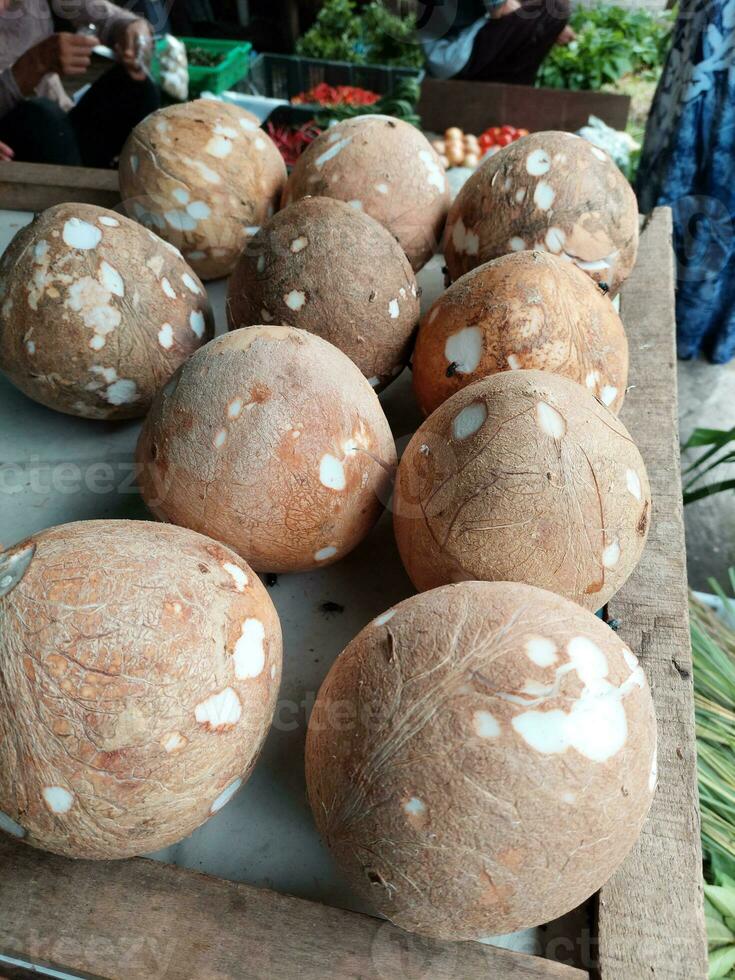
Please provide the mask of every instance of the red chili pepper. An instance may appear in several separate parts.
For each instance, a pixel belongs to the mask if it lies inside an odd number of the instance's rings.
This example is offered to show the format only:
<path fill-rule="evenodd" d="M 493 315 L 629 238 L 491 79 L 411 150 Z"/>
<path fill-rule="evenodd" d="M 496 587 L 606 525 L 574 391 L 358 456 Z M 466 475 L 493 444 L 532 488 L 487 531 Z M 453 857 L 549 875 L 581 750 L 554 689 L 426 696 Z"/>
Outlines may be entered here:
<path fill-rule="evenodd" d="M 341 104 L 356 105 L 372 105 L 382 97 L 378 94 L 359 87 L 345 85 L 331 86 L 326 83 L 322 82 L 308 90 L 298 94 L 291 98 L 292 104 L 314 103 L 322 105 L 337 105 Z"/>

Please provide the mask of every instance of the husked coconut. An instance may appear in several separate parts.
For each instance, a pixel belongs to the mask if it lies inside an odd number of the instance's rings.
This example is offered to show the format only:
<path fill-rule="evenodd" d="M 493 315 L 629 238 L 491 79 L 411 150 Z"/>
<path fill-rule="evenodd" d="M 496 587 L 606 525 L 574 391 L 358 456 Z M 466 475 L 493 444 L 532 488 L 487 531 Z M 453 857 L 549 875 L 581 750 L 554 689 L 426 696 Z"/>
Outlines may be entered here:
<path fill-rule="evenodd" d="M 612 303 L 581 270 L 555 256 L 540 252 L 519 252 L 500 257 L 465 274 L 442 294 L 423 318 L 412 360 L 414 390 L 422 411 L 427 414 L 460 389 L 488 375 L 507 370 L 540 369 L 564 375 L 585 386 L 612 411 L 618 413 L 624 399 L 628 370 L 628 345 L 623 325 Z"/>
<path fill-rule="evenodd" d="M 338 198 L 356 209 L 364 211 L 385 226 L 401 245 L 415 271 L 420 269 L 437 249 L 449 206 L 449 193 L 445 170 L 437 153 L 426 138 L 417 128 L 402 120 L 388 116 L 375 114 L 355 117 L 336 124 L 311 143 L 296 162 L 283 197 L 283 206 L 308 195 Z"/>
<path fill-rule="evenodd" d="M 355 891 L 401 928 L 446 941 L 476 939 L 540 925 L 580 905 L 612 875 L 637 839 L 651 802 L 656 782 L 656 722 L 645 673 L 630 650 L 604 622 L 567 600 L 543 590 L 516 583 L 465 582 L 409 598 L 375 619 L 351 642 L 333 666 L 317 697 L 306 740 L 306 772 L 309 798 L 316 824 L 343 874 Z"/>
<path fill-rule="evenodd" d="M 231 105 L 208 98 L 170 106 L 154 112 L 136 126 L 125 144 L 120 159 L 120 187 L 124 205 L 130 215 L 181 249 L 188 261 L 204 280 L 228 275 L 249 238 L 276 209 L 286 178 L 285 164 L 275 144 L 260 127 L 255 115 Z"/>
<path fill-rule="evenodd" d="M 540 371 L 511 371 L 493 375 L 465 388 L 444 402 L 418 429 L 402 457 L 397 475 L 394 502 L 394 528 L 404 566 L 419 591 L 453 582 L 479 580 L 522 582 L 554 591 L 592 610 L 600 609 L 623 584 L 639 562 L 649 528 L 651 501 L 647 473 L 639 452 L 623 424 L 585 388 L 562 376 Z"/>
<path fill-rule="evenodd" d="M 223 807 L 249 776 L 271 723 L 280 682 L 282 646 L 279 620 L 267 592 L 248 566 L 232 551 L 203 536 L 181 528 L 131 521 L 84 521 L 43 531 L 0 555 L 0 819 L 0 828 L 36 847 L 78 859 L 118 859 L 153 851 L 178 842 Z"/>
<path fill-rule="evenodd" d="M 323 337 L 350 357 L 375 388 L 382 388 L 401 372 L 408 360 L 419 315 L 419 303 L 415 277 L 403 250 L 387 230 L 367 214 L 331 198 L 305 198 L 281 211 L 265 224 L 244 251 L 229 282 L 227 310 L 230 329 L 268 322 L 292 325 Z"/>
<path fill-rule="evenodd" d="M 287 326 L 253 326 L 215 339 L 187 363 L 157 398 L 141 433 L 137 449 L 138 479 L 146 503 L 158 518 L 198 530 L 232 547 L 258 571 L 285 572 L 311 569 L 332 563 L 349 552 L 362 540 L 377 520 L 390 493 L 390 483 L 396 457 L 393 438 L 377 397 L 359 369 L 339 349 L 313 334 Z"/>
<path fill-rule="evenodd" d="M 86 418 L 110 420 L 136 418 L 146 413 L 157 390 L 169 379 L 178 366 L 213 335 L 213 319 L 203 285 L 175 248 L 129 219 L 99 206 L 73 203 L 51 207 L 18 232 L 0 260 L 0 370 L 31 399 L 58 411 Z"/>
<path fill-rule="evenodd" d="M 635 265 L 638 241 L 638 209 L 632 187 L 607 153 L 580 137 L 568 133 L 551 131 L 531 134 L 507 146 L 484 162 L 463 186 L 453 204 L 447 222 L 444 247 L 448 271 L 453 280 L 485 262 L 510 252 L 528 250 L 547 251 L 573 264 L 615 294 Z"/>

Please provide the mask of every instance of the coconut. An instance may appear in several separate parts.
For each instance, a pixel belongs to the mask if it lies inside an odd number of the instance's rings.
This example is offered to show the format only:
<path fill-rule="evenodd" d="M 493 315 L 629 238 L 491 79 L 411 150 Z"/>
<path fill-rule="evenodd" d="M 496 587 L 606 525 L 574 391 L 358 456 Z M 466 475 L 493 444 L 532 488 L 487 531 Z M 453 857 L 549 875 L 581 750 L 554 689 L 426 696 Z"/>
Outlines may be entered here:
<path fill-rule="evenodd" d="M 98 206 L 73 203 L 51 207 L 18 232 L 0 260 L 0 369 L 28 396 L 46 406 L 71 415 L 104 420 L 135 418 L 145 414 L 157 390 L 169 379 L 178 366 L 213 335 L 213 320 L 203 285 L 175 248 L 129 219 Z"/>
<path fill-rule="evenodd" d="M 237 555 L 215 542 L 185 529 L 131 521 L 85 521 L 43 531 L 0 556 L 0 828 L 34 846 L 74 858 L 115 859 L 151 852 L 179 841 L 223 807 L 247 779 L 271 723 L 281 676 L 281 630 L 275 609 L 260 581 Z"/>
<path fill-rule="evenodd" d="M 312 142 L 296 162 L 283 197 L 284 205 L 308 195 L 337 198 L 370 215 L 386 227 L 398 241 L 409 259 L 414 270 L 420 269 L 436 250 L 447 214 L 449 194 L 445 171 L 438 154 L 421 132 L 409 123 L 392 117 L 377 114 L 355 117 L 336 124 Z"/>
<path fill-rule="evenodd" d="M 204 280 L 228 275 L 249 238 L 276 208 L 286 179 L 285 163 L 271 138 L 259 128 L 257 117 L 235 106 L 207 98 L 170 106 L 148 115 L 130 134 L 120 157 L 120 193 L 129 214 L 180 248 L 193 267 Z"/>
<path fill-rule="evenodd" d="M 272 321 L 308 330 L 333 343 L 351 358 L 375 388 L 382 388 L 399 374 L 408 361 L 419 316 L 419 303 L 415 277 L 404 252 L 386 229 L 366 214 L 349 207 L 345 202 L 327 198 L 304 198 L 281 212 L 264 225 L 242 255 L 231 278 L 227 303 L 228 321 L 231 329 Z"/>
<path fill-rule="evenodd" d="M 140 488 L 150 509 L 158 518 L 199 530 L 231 546 L 258 571 L 279 572 L 305 570 L 333 563 L 354 548 L 376 522 L 388 497 L 396 452 L 388 423 L 371 386 L 348 357 L 322 338 L 288 326 L 255 326 L 218 337 L 189 361 L 157 398 L 141 433 L 137 453 Z"/>
<path fill-rule="evenodd" d="M 317 697 L 306 738 L 306 769 L 309 800 L 319 830 L 353 890 L 400 927 L 443 940 L 477 939 L 539 925 L 580 905 L 612 875 L 638 837 L 656 786 L 656 722 L 645 674 L 630 650 L 604 622 L 569 601 L 545 591 L 516 583 L 464 582 L 409 598 L 371 622 L 338 657 Z"/>
<path fill-rule="evenodd" d="M 394 503 L 394 528 L 402 560 L 416 588 L 422 591 L 452 582 L 478 580 L 526 582 L 558 593 L 594 610 L 603 606 L 622 585 L 638 564 L 648 532 L 651 502 L 648 479 L 641 456 L 623 424 L 585 388 L 560 375 L 537 371 L 509 371 L 494 375 L 466 387 L 444 402 L 418 429 L 402 457 L 397 476 Z"/>
<path fill-rule="evenodd" d="M 487 159 L 464 185 L 453 204 L 446 224 L 445 257 L 451 279 L 456 279 L 478 265 L 513 251 L 532 250 L 548 251 L 573 264 L 615 293 L 630 273 L 635 263 L 638 239 L 638 214 L 636 198 L 630 185 L 607 153 L 580 137 L 565 132 L 540 132 L 521 138 Z"/>
<path fill-rule="evenodd" d="M 623 325 L 612 303 L 581 270 L 557 257 L 541 252 L 517 252 L 489 262 L 462 276 L 435 302 L 422 321 L 413 358 L 413 384 L 417 399 L 424 414 L 429 414 L 456 391 L 488 375 L 507 370 L 540 369 L 562 374 L 588 387 L 611 411 L 618 412 L 624 399 L 628 369 L 628 345 Z"/>

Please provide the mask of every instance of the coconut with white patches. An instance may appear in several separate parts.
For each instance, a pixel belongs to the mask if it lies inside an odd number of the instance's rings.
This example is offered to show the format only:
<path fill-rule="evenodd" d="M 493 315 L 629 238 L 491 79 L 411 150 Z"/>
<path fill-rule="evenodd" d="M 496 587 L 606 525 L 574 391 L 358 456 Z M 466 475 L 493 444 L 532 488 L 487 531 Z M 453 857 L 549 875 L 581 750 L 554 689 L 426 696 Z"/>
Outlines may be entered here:
<path fill-rule="evenodd" d="M 650 488 L 641 455 L 623 424 L 584 387 L 565 377 L 541 371 L 519 370 L 494 374 L 457 392 L 430 415 L 414 435 L 403 456 L 397 474 L 394 501 L 394 527 L 401 557 L 416 588 L 423 591 L 447 583 L 474 580 L 523 582 L 554 591 L 592 610 L 600 609 L 626 581 L 640 559 L 648 532 L 651 506 Z"/>
<path fill-rule="evenodd" d="M 136 418 L 145 415 L 157 391 L 196 349 L 213 335 L 213 318 L 202 286 L 180 254 L 133 221 L 91 204 L 64 204 L 49 208 L 18 232 L 0 260 L 0 284 L 9 299 L 0 309 L 0 369 L 27 396 L 57 411 L 88 418 L 111 420 Z M 170 286 L 186 279 L 200 292 Z M 192 317 L 202 329 L 194 333 L 190 325 Z"/>
<path fill-rule="evenodd" d="M 656 724 L 652 700 L 644 672 L 626 646 L 605 623 L 573 603 L 554 594 L 523 584 L 468 582 L 442 587 L 399 603 L 388 623 L 371 622 L 347 647 L 329 672 L 317 698 L 306 739 L 306 773 L 309 799 L 318 829 L 352 889 L 399 927 L 442 940 L 478 939 L 543 924 L 582 904 L 613 874 L 637 839 L 652 799 L 651 766 L 655 756 Z M 538 664 L 527 658 L 528 645 L 541 639 L 559 652 L 556 662 Z"/>
<path fill-rule="evenodd" d="M 537 132 L 512 143 L 484 161 L 461 189 L 448 215 L 445 242 L 445 255 L 450 277 L 455 280 L 477 266 L 512 251 L 531 249 L 548 251 L 573 264 L 599 283 L 605 283 L 614 296 L 635 265 L 638 241 L 638 214 L 636 198 L 628 181 L 608 155 L 599 153 L 589 142 L 570 133 Z"/>
<path fill-rule="evenodd" d="M 204 99 L 170 106 L 153 113 L 135 127 L 123 149 L 120 161 L 121 194 L 128 213 L 180 249 L 197 273 L 205 280 L 229 275 L 248 240 L 278 204 L 286 179 L 285 165 L 275 144 L 258 126 L 257 118 L 240 108 L 214 100 Z M 180 279 L 169 280 L 174 290 Z"/>
<path fill-rule="evenodd" d="M 290 572 L 320 567 L 342 558 L 364 538 L 380 515 L 388 496 L 396 458 L 393 438 L 377 397 L 357 367 L 339 349 L 313 334 L 287 326 L 254 326 L 231 332 L 211 342 L 189 361 L 156 400 L 143 428 L 137 448 L 138 480 L 146 503 L 158 518 L 203 532 L 235 549 L 259 572 Z"/>
<path fill-rule="evenodd" d="M 147 522 L 87 521 L 46 530 L 0 555 L 0 580 L 13 579 L 0 593 L 0 813 L 0 828 L 36 847 L 75 858 L 117 859 L 154 851 L 180 841 L 222 807 L 248 777 L 271 724 L 280 681 L 282 653 L 281 629 L 275 609 L 261 581 L 233 551 L 190 530 Z"/>
<path fill-rule="evenodd" d="M 414 273 L 398 242 L 376 220 L 338 200 L 318 197 L 300 199 L 267 222 L 243 253 L 230 280 L 227 307 L 230 329 L 262 323 L 264 309 L 272 320 L 304 329 L 331 342 L 349 356 L 368 379 L 375 378 L 378 390 L 390 383 L 407 363 L 420 311 Z"/>
<path fill-rule="evenodd" d="M 308 196 L 322 196 L 336 198 L 356 206 L 381 223 L 401 245 L 415 271 L 420 269 L 437 249 L 449 206 L 449 190 L 444 168 L 438 155 L 424 135 L 415 127 L 402 120 L 383 115 L 376 114 L 355 117 L 336 124 L 310 144 L 296 162 L 283 197 L 284 205 Z"/>
<path fill-rule="evenodd" d="M 486 376 L 507 370 L 536 369 L 562 374 L 586 386 L 607 407 L 617 413 L 622 405 L 628 376 L 628 345 L 623 325 L 610 300 L 587 275 L 569 263 L 547 253 L 520 251 L 491 261 L 465 274 L 440 296 L 422 320 L 412 361 L 414 391 L 423 413 L 429 414 L 456 391 Z"/>

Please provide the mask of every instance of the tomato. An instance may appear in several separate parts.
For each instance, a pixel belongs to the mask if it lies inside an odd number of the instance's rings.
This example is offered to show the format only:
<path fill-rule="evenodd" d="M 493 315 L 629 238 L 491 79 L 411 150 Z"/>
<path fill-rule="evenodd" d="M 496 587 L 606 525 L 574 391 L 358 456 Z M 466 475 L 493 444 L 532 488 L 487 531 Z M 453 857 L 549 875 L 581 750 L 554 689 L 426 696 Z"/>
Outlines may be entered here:
<path fill-rule="evenodd" d="M 479 144 L 481 148 L 485 149 L 492 145 L 493 145 L 494 141 L 493 137 L 486 133 L 483 133 L 479 138 Z"/>
<path fill-rule="evenodd" d="M 513 141 L 513 137 L 507 133 L 501 133 L 496 142 L 498 146 L 504 147 L 509 145 Z"/>
<path fill-rule="evenodd" d="M 515 127 L 507 124 L 501 127 L 502 133 L 513 136 L 517 131 Z"/>

